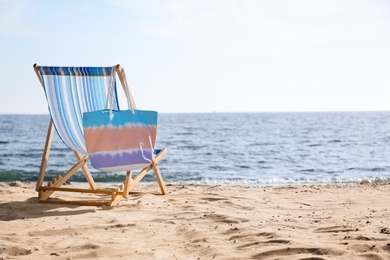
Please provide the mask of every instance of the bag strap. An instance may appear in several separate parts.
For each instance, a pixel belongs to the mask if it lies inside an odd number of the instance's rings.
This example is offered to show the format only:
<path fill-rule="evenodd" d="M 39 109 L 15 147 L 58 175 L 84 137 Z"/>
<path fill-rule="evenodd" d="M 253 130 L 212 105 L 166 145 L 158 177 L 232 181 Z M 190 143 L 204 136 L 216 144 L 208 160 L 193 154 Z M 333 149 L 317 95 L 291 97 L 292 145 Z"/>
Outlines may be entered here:
<path fill-rule="evenodd" d="M 121 76 L 123 80 L 123 86 L 124 90 L 127 100 L 128 105 L 128 109 L 131 109 L 132 113 L 132 115 L 134 115 L 135 103 L 129 87 L 127 81 L 125 72 L 122 67 L 121 73 L 120 77 Z"/>
<path fill-rule="evenodd" d="M 115 87 L 115 78 L 116 76 L 115 71 L 116 73 L 115 67 L 112 67 L 111 77 L 109 83 L 109 87 L 106 100 L 106 107 L 109 108 L 110 113 L 109 114 L 110 119 L 114 118 L 113 117 L 112 110 L 115 99 L 114 95 L 116 94 L 114 93 Z"/>
<path fill-rule="evenodd" d="M 120 65 L 117 65 L 112 67 L 112 71 L 109 85 L 109 89 L 106 101 L 106 106 L 110 111 L 109 115 L 111 120 L 113 118 L 112 109 L 113 111 L 113 106 L 115 99 L 115 85 L 116 73 L 118 70 L 118 75 L 121 81 L 126 98 L 127 99 L 128 109 L 131 109 L 132 113 L 133 116 L 134 114 L 134 109 L 136 108 L 134 100 L 128 85 L 125 72 L 123 68 L 120 67 Z"/>

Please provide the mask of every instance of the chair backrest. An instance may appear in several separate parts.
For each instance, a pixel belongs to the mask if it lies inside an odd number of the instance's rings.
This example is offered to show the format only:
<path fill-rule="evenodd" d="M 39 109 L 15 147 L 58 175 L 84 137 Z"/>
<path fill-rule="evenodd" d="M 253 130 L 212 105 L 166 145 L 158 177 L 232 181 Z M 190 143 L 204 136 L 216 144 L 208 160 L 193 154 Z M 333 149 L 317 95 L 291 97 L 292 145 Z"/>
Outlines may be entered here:
<path fill-rule="evenodd" d="M 47 100 L 50 114 L 56 130 L 63 142 L 72 149 L 86 155 L 87 153 L 83 132 L 83 124 L 82 117 L 84 112 L 90 112 L 100 110 L 107 109 L 106 101 L 110 85 L 114 83 L 114 90 L 115 100 L 113 108 L 119 109 L 116 87 L 115 78 L 111 76 L 115 67 L 58 67 L 36 66 L 41 77 Z"/>

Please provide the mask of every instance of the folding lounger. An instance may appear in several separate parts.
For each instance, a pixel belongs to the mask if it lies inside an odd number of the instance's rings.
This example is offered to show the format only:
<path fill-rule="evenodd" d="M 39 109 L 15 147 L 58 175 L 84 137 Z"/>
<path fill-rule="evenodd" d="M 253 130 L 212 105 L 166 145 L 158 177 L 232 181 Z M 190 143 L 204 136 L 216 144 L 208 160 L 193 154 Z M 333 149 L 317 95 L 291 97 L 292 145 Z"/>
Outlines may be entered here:
<path fill-rule="evenodd" d="M 129 193 L 148 172 L 153 169 L 161 191 L 163 195 L 168 194 L 157 163 L 162 159 L 167 152 L 166 148 L 155 151 L 155 155 L 150 165 L 140 170 L 133 179 L 131 171 L 126 172 L 126 176 L 124 182 L 116 189 L 99 189 L 94 181 L 86 163 L 89 159 L 87 154 L 83 131 L 82 117 L 84 112 L 88 112 L 106 109 L 106 98 L 110 84 L 111 76 L 113 72 L 113 67 L 55 67 L 39 66 L 34 64 L 34 69 L 44 89 L 46 96 L 51 117 L 37 182 L 36 189 L 40 202 L 83 205 L 108 205 L 113 206 L 117 205 L 122 198 L 127 198 Z M 46 168 L 48 163 L 54 128 L 62 140 L 74 153 L 76 158 L 76 162 L 63 176 L 59 175 L 46 185 L 43 185 Z M 101 197 L 108 197 L 108 199 L 102 200 L 68 201 L 49 198 L 55 191 L 68 192 L 75 192 L 90 193 L 108 196 L 98 196 Z M 85 188 L 62 186 L 80 169 L 82 170 L 89 184 L 89 188 Z M 118 64 L 115 68 L 123 89 L 127 88 L 125 77 L 125 73 L 122 67 Z M 116 96 L 114 108 L 119 110 L 119 105 Z M 117 94 L 115 84 L 115 96 Z M 130 96 L 132 101 L 134 101 L 132 96 Z"/>

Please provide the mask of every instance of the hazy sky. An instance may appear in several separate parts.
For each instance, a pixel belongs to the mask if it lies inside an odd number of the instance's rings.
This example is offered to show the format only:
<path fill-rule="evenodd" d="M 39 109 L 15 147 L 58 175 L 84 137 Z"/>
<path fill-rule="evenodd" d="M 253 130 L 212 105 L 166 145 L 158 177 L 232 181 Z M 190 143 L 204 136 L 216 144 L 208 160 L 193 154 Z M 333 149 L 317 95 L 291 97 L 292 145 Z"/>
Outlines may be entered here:
<path fill-rule="evenodd" d="M 390 110 L 390 0 L 298 0 L 294 1 L 282 0 L 165 0 L 144 1 L 110 0 L 93 1 L 71 0 L 56 1 L 42 0 L 0 0 L 0 113 L 19 113 L 38 114 L 47 113 L 47 107 L 43 91 L 33 70 L 32 64 L 66 66 L 109 66 L 120 63 L 126 70 L 127 78 L 139 108 L 157 110 L 161 112 L 238 112 Z"/>

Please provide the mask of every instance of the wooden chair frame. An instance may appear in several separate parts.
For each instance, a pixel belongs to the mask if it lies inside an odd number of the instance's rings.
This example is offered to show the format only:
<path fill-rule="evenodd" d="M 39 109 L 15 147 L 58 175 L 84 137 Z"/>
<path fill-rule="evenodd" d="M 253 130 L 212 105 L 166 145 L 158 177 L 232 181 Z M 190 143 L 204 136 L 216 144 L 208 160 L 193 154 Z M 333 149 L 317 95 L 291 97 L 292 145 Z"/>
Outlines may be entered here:
<path fill-rule="evenodd" d="M 167 153 L 167 148 L 162 149 L 152 160 L 152 163 L 148 166 L 144 168 L 133 178 L 132 171 L 126 172 L 126 177 L 124 182 L 116 189 L 98 189 L 86 163 L 88 162 L 89 158 L 76 151 L 74 151 L 77 161 L 63 176 L 59 175 L 45 185 L 43 184 L 51 147 L 54 130 L 54 125 L 52 120 L 50 120 L 43 154 L 36 186 L 39 202 L 80 205 L 101 205 L 116 206 L 122 198 L 127 198 L 130 192 L 149 171 L 153 170 L 159 185 L 162 195 L 166 195 L 168 193 L 159 168 L 157 164 Z M 74 192 L 89 193 L 109 196 L 108 200 L 100 201 L 68 201 L 48 198 L 56 191 L 67 192 Z M 89 189 L 81 188 L 73 188 L 63 187 L 63 185 L 81 168 L 89 184 Z M 120 65 L 116 65 L 116 70 L 118 77 L 124 90 L 126 85 L 124 70 Z M 44 88 L 43 78 L 38 69 L 38 65 L 34 64 L 34 69 L 38 78 Z M 135 104 L 133 99 L 130 95 L 134 108 Z"/>

